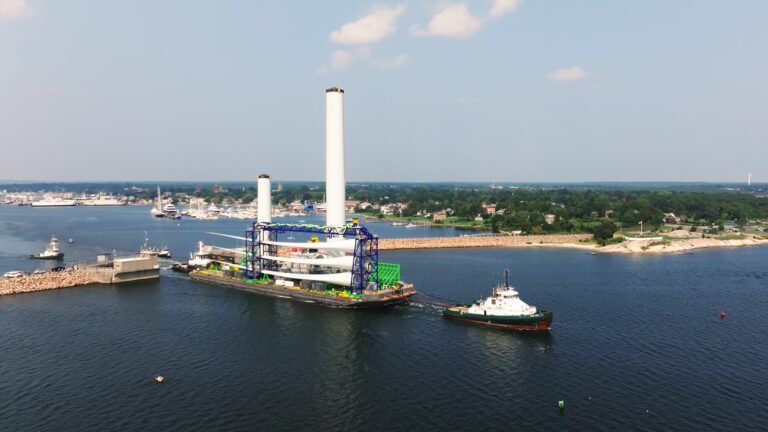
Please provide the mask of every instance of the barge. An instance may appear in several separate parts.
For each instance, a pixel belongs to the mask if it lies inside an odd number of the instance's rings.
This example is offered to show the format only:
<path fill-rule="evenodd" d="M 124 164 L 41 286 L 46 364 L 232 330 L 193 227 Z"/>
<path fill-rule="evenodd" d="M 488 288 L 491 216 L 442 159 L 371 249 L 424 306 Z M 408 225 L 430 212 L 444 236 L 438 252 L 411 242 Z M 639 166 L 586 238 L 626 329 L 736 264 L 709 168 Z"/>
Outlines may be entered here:
<path fill-rule="evenodd" d="M 191 279 L 211 284 L 219 285 L 252 293 L 274 297 L 287 298 L 337 308 L 350 308 L 365 309 L 386 307 L 405 303 L 416 293 L 413 284 L 401 282 L 386 289 L 374 290 L 366 290 L 359 294 L 354 294 L 347 290 L 334 288 L 317 289 L 317 285 L 308 285 L 278 284 L 278 280 L 264 279 L 253 279 L 239 278 L 228 274 L 223 270 L 194 270 L 188 274 Z"/>

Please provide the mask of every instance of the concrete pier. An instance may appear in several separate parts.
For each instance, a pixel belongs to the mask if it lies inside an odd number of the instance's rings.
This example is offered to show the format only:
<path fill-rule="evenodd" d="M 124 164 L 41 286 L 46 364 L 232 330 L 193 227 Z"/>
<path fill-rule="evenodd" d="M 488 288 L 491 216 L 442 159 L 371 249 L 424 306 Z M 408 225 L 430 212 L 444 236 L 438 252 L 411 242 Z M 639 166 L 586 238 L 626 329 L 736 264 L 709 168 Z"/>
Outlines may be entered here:
<path fill-rule="evenodd" d="M 99 261 L 95 264 L 87 266 L 85 271 L 89 278 L 99 283 L 108 284 L 113 284 L 159 278 L 159 267 L 157 254 L 153 253 L 143 253 L 138 256 L 124 257 L 109 259 L 105 256 L 100 256 Z"/>

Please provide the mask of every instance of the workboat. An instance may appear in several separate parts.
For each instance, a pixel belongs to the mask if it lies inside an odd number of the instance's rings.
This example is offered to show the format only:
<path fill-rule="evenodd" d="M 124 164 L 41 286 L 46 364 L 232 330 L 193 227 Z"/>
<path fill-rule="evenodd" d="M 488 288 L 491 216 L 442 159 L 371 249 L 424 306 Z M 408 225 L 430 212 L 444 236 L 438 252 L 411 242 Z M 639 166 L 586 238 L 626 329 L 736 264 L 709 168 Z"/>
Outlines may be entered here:
<path fill-rule="evenodd" d="M 535 306 L 529 305 L 521 300 L 518 293 L 508 282 L 508 270 L 505 270 L 505 281 L 503 286 L 494 287 L 490 297 L 476 301 L 473 305 L 460 305 L 443 308 L 443 315 L 447 318 L 490 327 L 511 329 L 548 331 L 554 315 L 551 311 L 540 310 Z"/>
<path fill-rule="evenodd" d="M 166 258 L 170 258 L 173 256 L 172 255 L 167 245 L 163 245 L 163 246 L 158 252 L 158 257 Z"/>
<path fill-rule="evenodd" d="M 58 245 L 58 239 L 53 235 L 50 242 L 44 251 L 34 255 L 30 255 L 30 258 L 34 259 L 38 259 L 59 260 L 63 259 L 64 254 L 59 250 Z"/>
<path fill-rule="evenodd" d="M 163 247 L 158 249 L 157 247 L 149 246 L 148 241 L 147 233 L 145 230 L 145 240 L 144 244 L 140 247 L 140 254 L 145 254 L 156 255 L 163 258 L 171 258 L 172 256 L 170 251 L 167 245 L 163 245 Z"/>
<path fill-rule="evenodd" d="M 165 217 L 172 219 L 181 219 L 181 216 L 176 208 L 173 204 L 169 203 L 164 206 L 163 205 L 162 211 Z"/>

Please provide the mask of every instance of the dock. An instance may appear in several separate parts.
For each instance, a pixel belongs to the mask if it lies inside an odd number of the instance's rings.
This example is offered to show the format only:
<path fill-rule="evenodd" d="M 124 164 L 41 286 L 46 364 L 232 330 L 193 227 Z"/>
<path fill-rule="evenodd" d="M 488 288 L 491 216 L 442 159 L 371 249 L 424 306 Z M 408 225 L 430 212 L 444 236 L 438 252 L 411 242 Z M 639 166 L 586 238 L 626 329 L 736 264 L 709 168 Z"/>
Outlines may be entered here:
<path fill-rule="evenodd" d="M 113 258 L 108 254 L 99 255 L 95 264 L 91 264 L 86 267 L 85 271 L 89 278 L 99 283 L 106 284 L 113 284 L 153 279 L 159 279 L 159 273 L 158 254 L 154 253 L 142 253 L 136 256 Z"/>

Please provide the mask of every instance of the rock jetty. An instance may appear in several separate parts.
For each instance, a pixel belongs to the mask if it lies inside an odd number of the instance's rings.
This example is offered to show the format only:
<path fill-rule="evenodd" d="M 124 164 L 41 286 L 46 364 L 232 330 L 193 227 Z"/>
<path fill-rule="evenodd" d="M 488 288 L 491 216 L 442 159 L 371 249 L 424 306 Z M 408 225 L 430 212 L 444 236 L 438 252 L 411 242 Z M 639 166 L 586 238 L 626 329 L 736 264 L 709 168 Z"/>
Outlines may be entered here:
<path fill-rule="evenodd" d="M 592 238 L 592 234 L 567 234 L 565 235 L 539 235 L 517 236 L 502 235 L 486 236 L 444 237 L 422 238 L 405 238 L 383 239 L 379 240 L 379 250 L 418 249 L 459 248 L 469 248 L 492 247 L 502 248 L 507 247 L 548 246 L 593 248 L 595 246 L 579 243 Z"/>
<path fill-rule="evenodd" d="M 20 293 L 35 292 L 97 283 L 92 279 L 82 270 L 74 270 L 76 271 L 57 272 L 53 272 L 37 275 L 29 275 L 17 278 L 4 278 L 0 279 L 0 295 L 4 295 Z"/>

